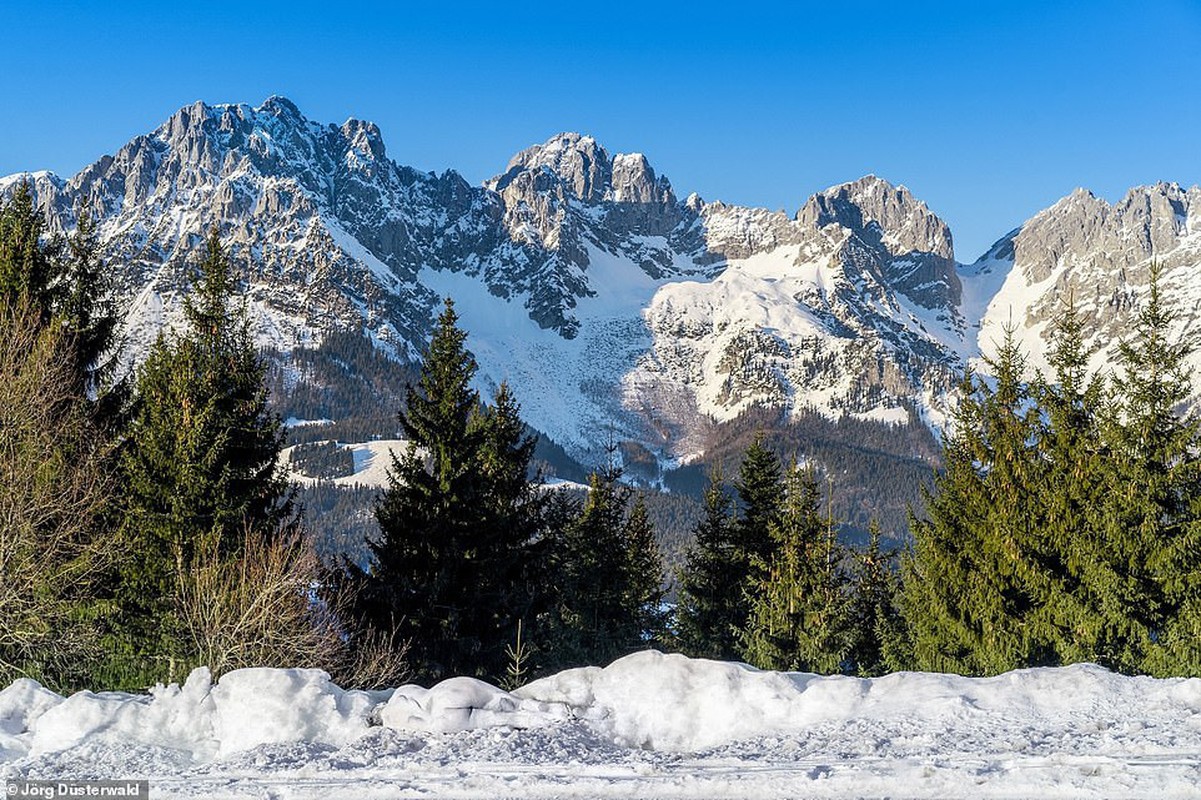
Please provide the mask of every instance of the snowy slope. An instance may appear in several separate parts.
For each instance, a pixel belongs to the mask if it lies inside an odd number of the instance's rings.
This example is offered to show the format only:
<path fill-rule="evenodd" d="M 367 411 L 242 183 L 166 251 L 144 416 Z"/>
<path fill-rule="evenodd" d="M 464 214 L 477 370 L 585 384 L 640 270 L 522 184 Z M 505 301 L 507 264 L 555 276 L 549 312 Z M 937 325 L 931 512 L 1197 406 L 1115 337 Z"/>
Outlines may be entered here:
<path fill-rule="evenodd" d="M 280 452 L 279 461 L 286 468 L 289 481 L 306 486 L 327 483 L 337 486 L 371 488 L 385 488 L 388 484 L 387 473 L 391 466 L 393 455 L 400 456 L 406 452 L 409 444 L 407 440 L 395 439 L 381 439 L 358 443 L 338 443 L 339 448 L 351 452 L 353 459 L 353 474 L 329 479 L 317 479 L 304 474 L 292 466 L 292 453 L 295 447 L 286 447 Z"/>
<path fill-rule="evenodd" d="M 1125 678 L 1091 665 L 1018 671 L 987 679 L 905 672 L 873 679 L 762 672 L 740 665 L 645 652 L 621 659 L 608 667 L 571 670 L 534 682 L 511 695 L 471 678 L 453 678 L 429 689 L 410 685 L 388 692 L 342 691 L 317 671 L 256 669 L 232 672 L 213 685 L 206 670 L 195 671 L 183 687 L 158 688 L 151 696 L 82 693 L 64 699 L 24 679 L 0 692 L 0 769 L 6 778 L 145 777 L 156 797 L 303 798 L 519 797 L 762 798 L 775 797 L 1186 798 L 1201 792 L 1201 679 Z"/>
<path fill-rule="evenodd" d="M 1007 323 L 1013 325 L 1018 339 L 1032 356 L 1032 366 L 1043 368 L 1052 318 L 1071 300 L 1086 323 L 1087 344 L 1094 350 L 1093 369 L 1113 368 L 1118 341 L 1129 333 L 1147 294 L 1151 264 L 1156 261 L 1162 268 L 1161 288 L 1164 305 L 1176 314 L 1174 336 L 1182 338 L 1196 336 L 1201 319 L 1201 187 L 1185 189 L 1176 184 L 1162 183 L 1131 189 L 1119 202 L 1111 204 L 1080 188 L 998 241 L 985 256 L 961 273 L 965 287 L 972 286 L 973 303 L 964 313 L 979 321 L 976 353 L 993 353 Z M 1201 367 L 1201 354 L 1193 353 L 1193 367 Z"/>
<path fill-rule="evenodd" d="M 473 188 L 452 171 L 436 176 L 399 165 L 388 157 L 380 130 L 367 121 L 325 125 L 310 121 L 288 100 L 274 96 L 258 107 L 196 103 L 67 180 L 45 173 L 3 178 L 0 192 L 8 193 L 27 176 L 53 232 L 70 231 L 81 207 L 94 215 L 126 309 L 126 366 L 140 358 L 161 328 L 176 325 L 191 279 L 189 265 L 205 233 L 216 224 L 236 261 L 259 343 L 277 352 L 319 344 L 331 329 L 362 330 L 385 351 L 405 360 L 419 356 L 443 295 L 455 296 L 482 366 L 478 386 L 486 392 L 507 378 L 534 425 L 586 463 L 595 462 L 609 438 L 640 442 L 668 462 L 691 453 L 696 432 L 709 420 L 728 419 L 755 402 L 898 420 L 898 405 L 916 395 L 937 404 L 961 334 L 955 303 L 958 293 L 949 230 L 906 190 L 871 176 L 812 197 L 794 217 L 689 197 L 683 203 L 642 154 L 611 154 L 593 138 L 565 132 L 517 154 L 498 177 Z M 709 374 L 736 331 L 768 348 L 814 344 L 826 354 L 804 367 L 827 375 L 783 378 L 769 395 L 747 377 L 758 363 Z M 698 343 L 677 336 L 657 297 L 680 299 L 675 287 L 690 295 L 688 317 L 732 331 Z M 820 287 L 808 279 L 820 268 L 830 275 Z M 770 317 L 800 329 L 773 329 Z"/>
<path fill-rule="evenodd" d="M 0 195 L 28 179 L 54 233 L 71 230 L 81 207 L 93 214 L 126 311 L 126 366 L 139 359 L 162 327 L 176 324 L 191 281 L 189 264 L 209 227 L 218 226 L 235 259 L 258 341 L 277 353 L 320 344 L 331 330 L 364 332 L 383 352 L 407 361 L 420 355 L 443 296 L 454 296 L 481 366 L 477 386 L 486 393 L 507 379 L 531 423 L 583 463 L 597 463 L 608 440 L 639 442 L 667 465 L 697 457 L 714 422 L 731 420 L 755 405 L 895 422 L 908 420 L 910 407 L 937 426 L 965 363 L 989 352 L 1009 321 L 1040 365 L 1049 321 L 1066 296 L 1077 299 L 1098 349 L 1094 365 L 1103 367 L 1141 304 L 1151 259 L 1165 263 L 1165 298 L 1181 311 L 1179 332 L 1196 330 L 1201 280 L 1201 189 L 1162 184 L 1135 189 L 1115 205 L 1078 190 L 1011 232 L 972 265 L 957 265 L 949 226 L 906 189 L 871 175 L 815 193 L 794 214 L 678 196 L 643 154 L 612 154 L 592 137 L 566 132 L 516 154 L 498 176 L 474 187 L 455 173 L 427 174 L 392 161 L 377 126 L 353 118 L 340 125 L 313 123 L 285 98 L 272 97 L 259 106 L 193 104 L 67 180 L 44 172 L 0 178 Z"/>

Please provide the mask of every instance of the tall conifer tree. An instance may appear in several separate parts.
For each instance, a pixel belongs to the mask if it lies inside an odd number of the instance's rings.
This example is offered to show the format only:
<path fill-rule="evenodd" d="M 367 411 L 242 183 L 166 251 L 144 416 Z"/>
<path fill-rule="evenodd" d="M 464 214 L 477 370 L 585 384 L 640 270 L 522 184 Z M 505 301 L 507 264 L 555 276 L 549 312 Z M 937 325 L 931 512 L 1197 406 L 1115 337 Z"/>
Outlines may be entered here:
<path fill-rule="evenodd" d="M 841 553 L 831 519 L 823 519 L 820 509 L 821 498 L 813 470 L 794 465 L 784 479 L 783 505 L 768 524 L 773 548 L 767 557 L 751 556 L 752 569 L 744 587 L 750 608 L 743 639 L 743 658 L 764 669 L 812 671 L 826 674 L 839 672 L 849 650 L 846 595 Z"/>
<path fill-rule="evenodd" d="M 898 658 L 898 650 L 902 645 L 902 623 L 897 606 L 897 595 L 899 591 L 899 577 L 896 570 L 897 551 L 884 549 L 879 524 L 873 519 L 869 526 L 869 541 L 867 547 L 853 554 L 853 558 L 848 615 L 848 631 L 850 638 L 848 658 L 850 668 L 857 674 L 863 676 L 877 676 L 894 669 L 904 668 L 904 656 Z"/>
<path fill-rule="evenodd" d="M 935 481 L 935 493 L 926 497 L 926 517 L 911 520 L 915 548 L 905 564 L 903 609 L 912 637 L 917 668 L 984 675 L 1053 659 L 1046 638 L 1033 635 L 1030 620 L 1045 612 L 1047 576 L 1041 574 L 1037 556 L 1037 504 L 1035 500 L 1042 465 L 1034 446 L 1040 426 L 1038 411 L 1030 405 L 1024 360 L 1011 329 L 1007 329 L 1004 342 L 990 365 L 995 376 L 995 388 L 967 373 L 961 388 L 961 400 L 944 447 L 944 471 Z"/>
<path fill-rule="evenodd" d="M 131 555 L 120 581 L 124 639 L 134 662 L 148 665 L 146 679 L 179 678 L 149 659 L 164 657 L 176 668 L 188 655 L 180 651 L 171 600 L 180 576 L 201 549 L 215 545 L 218 552 L 232 558 L 242 551 L 245 535 L 268 536 L 293 520 L 292 492 L 277 461 L 284 434 L 279 419 L 268 411 L 263 365 L 251 339 L 244 310 L 232 302 L 233 276 L 215 227 L 207 239 L 194 290 L 184 305 L 188 328 L 181 334 L 161 334 L 137 374 L 137 403 L 122 464 L 128 502 L 122 538 Z"/>
<path fill-rule="evenodd" d="M 451 302 L 447 300 L 425 355 L 419 381 L 409 389 L 399 419 L 410 448 L 393 459 L 388 486 L 375 508 L 381 536 L 371 544 L 372 563 L 366 572 L 346 563 L 340 580 L 356 594 L 358 628 L 410 644 L 409 656 L 416 679 L 429 681 L 452 675 L 473 675 L 499 680 L 506 670 L 505 646 L 514 640 L 518 623 L 538 614 L 545 604 L 547 591 L 539 571 L 542 554 L 544 497 L 530 483 L 529 468 L 534 442 L 525 435 L 516 404 L 506 385 L 499 389 L 493 407 L 481 410 L 478 394 L 471 386 L 477 367 Z"/>
<path fill-rule="evenodd" d="M 1089 350 L 1084 343 L 1084 323 L 1071 299 L 1053 321 L 1048 361 L 1053 371 L 1050 381 L 1039 377 L 1031 394 L 1044 416 L 1036 447 L 1045 467 L 1035 499 L 1038 514 L 1036 553 L 1046 590 L 1044 613 L 1030 620 L 1038 636 L 1045 638 L 1056 664 L 1099 659 L 1100 616 L 1096 613 L 1114 577 L 1106 559 L 1099 524 L 1099 510 L 1105 503 L 1104 464 L 1108 454 L 1101 438 L 1101 418 L 1105 397 L 1104 383 L 1099 375 L 1088 373 Z"/>
<path fill-rule="evenodd" d="M 738 616 L 741 605 L 741 594 L 745 571 L 737 561 L 734 529 L 735 513 L 732 500 L 724 487 L 719 471 L 711 475 L 704 496 L 704 514 L 694 530 L 695 543 L 687 552 L 685 563 L 679 574 L 680 595 L 676 610 L 679 645 L 690 656 L 728 660 L 736 659 L 740 653 L 738 632 L 746 622 Z"/>
<path fill-rule="evenodd" d="M 1192 390 L 1186 359 L 1192 349 L 1188 341 L 1172 342 L 1171 330 L 1174 316 L 1160 301 L 1161 267 L 1153 264 L 1148 298 L 1138 317 L 1134 336 L 1122 342 L 1119 351 L 1120 370 L 1114 379 L 1115 402 L 1105 433 L 1111 452 L 1102 530 L 1108 579 L 1097 610 L 1103 625 L 1100 661 L 1113 669 L 1171 674 L 1201 665 L 1201 645 L 1195 637 L 1198 584 L 1201 572 L 1201 455 L 1198 451 L 1199 423 L 1193 414 L 1181 414 Z"/>

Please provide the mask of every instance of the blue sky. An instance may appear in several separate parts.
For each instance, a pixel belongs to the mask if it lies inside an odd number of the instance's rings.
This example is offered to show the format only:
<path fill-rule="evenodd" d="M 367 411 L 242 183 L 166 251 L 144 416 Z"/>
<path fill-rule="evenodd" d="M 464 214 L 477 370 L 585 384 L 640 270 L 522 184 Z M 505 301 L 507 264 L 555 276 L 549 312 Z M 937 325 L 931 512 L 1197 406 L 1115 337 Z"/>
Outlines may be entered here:
<path fill-rule="evenodd" d="M 350 116 L 377 121 L 394 160 L 426 170 L 456 169 L 474 183 L 499 173 L 513 152 L 565 129 L 591 133 L 612 152 L 639 151 L 684 194 L 793 211 L 814 191 L 870 172 L 908 186 L 952 226 L 960 260 L 971 261 L 1000 235 L 1079 185 L 1113 201 L 1131 186 L 1162 180 L 1201 183 L 1201 0 L 991 2 L 657 3 L 274 3 L 39 3 L 5 0 L 0 9 L 6 44 L 0 52 L 0 174 L 46 167 L 67 176 L 193 101 L 259 103 L 271 94 L 287 95 L 313 120 L 338 123 Z"/>

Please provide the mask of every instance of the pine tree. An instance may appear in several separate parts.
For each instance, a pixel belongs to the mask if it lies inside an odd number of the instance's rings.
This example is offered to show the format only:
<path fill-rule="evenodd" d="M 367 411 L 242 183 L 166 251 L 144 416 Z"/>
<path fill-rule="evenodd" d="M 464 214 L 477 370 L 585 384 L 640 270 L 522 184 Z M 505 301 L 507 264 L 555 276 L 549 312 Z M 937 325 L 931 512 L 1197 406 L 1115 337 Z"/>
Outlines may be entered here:
<path fill-rule="evenodd" d="M 902 623 L 897 606 L 897 595 L 899 591 L 899 578 L 896 568 L 897 550 L 884 550 L 881 541 L 881 531 L 877 522 L 873 519 L 869 526 L 869 541 L 867 547 L 853 554 L 853 571 L 850 577 L 850 596 L 848 614 L 848 628 L 851 639 L 848 657 L 852 671 L 861 676 L 878 676 L 896 668 L 896 652 L 903 634 Z"/>
<path fill-rule="evenodd" d="M 636 616 L 628 612 L 630 571 L 626 561 L 629 554 L 624 535 L 624 512 L 630 491 L 619 483 L 621 472 L 612 462 L 605 470 L 590 474 L 588 492 L 578 516 L 568 524 L 563 533 L 557 572 L 562 583 L 556 650 L 553 667 L 605 664 L 636 649 L 640 638 Z"/>
<path fill-rule="evenodd" d="M 694 530 L 695 543 L 688 551 L 678 579 L 681 590 L 675 616 L 681 650 L 690 656 L 726 660 L 737 659 L 739 652 L 738 631 L 746 621 L 738 616 L 742 598 L 741 593 L 745 572 L 736 561 L 735 522 L 733 503 L 725 489 L 719 472 L 713 472 L 704 495 L 704 515 Z"/>
<path fill-rule="evenodd" d="M 559 588 L 553 622 L 544 635 L 552 644 L 543 649 L 542 669 L 559 669 L 575 666 L 605 664 L 619 657 L 653 645 L 666 637 L 667 613 L 662 605 L 665 594 L 663 561 L 644 500 L 640 497 L 631 502 L 632 490 L 620 482 L 622 472 L 612 459 L 613 448 L 608 466 L 589 475 L 589 492 L 576 512 L 563 521 L 555 537 L 553 576 Z"/>
<path fill-rule="evenodd" d="M 84 211 L 79 214 L 78 226 L 67 242 L 68 261 L 64 273 L 64 289 L 58 310 L 72 339 L 74 367 L 83 393 L 97 398 L 107 388 L 105 384 L 115 362 L 111 353 L 116 337 L 117 320 L 103 263 L 100 258 L 95 224 L 88 212 Z M 106 418 L 111 418 L 124 398 L 115 395 L 103 404 Z"/>
<path fill-rule="evenodd" d="M 57 304 L 57 294 L 60 289 L 59 263 L 51 250 L 43 241 L 44 223 L 33 203 L 32 191 L 27 180 L 23 181 L 6 204 L 0 207 L 0 299 L 15 308 L 19 302 L 36 314 L 41 325 L 48 324 Z"/>
<path fill-rule="evenodd" d="M 1148 300 L 1139 315 L 1134 336 L 1119 345 L 1120 372 L 1114 378 L 1114 401 L 1105 426 L 1105 438 L 1110 451 L 1102 526 L 1105 571 L 1096 609 L 1102 636 L 1099 661 L 1116 670 L 1130 672 L 1149 670 L 1161 675 L 1195 671 L 1201 663 L 1201 643 L 1197 640 L 1198 581 L 1201 577 L 1201 462 L 1198 418 L 1179 412 L 1192 393 L 1186 359 L 1192 348 L 1188 342 L 1171 342 L 1170 333 L 1174 315 L 1161 304 L 1159 266 L 1153 264 Z"/>
<path fill-rule="evenodd" d="M 137 374 L 137 403 L 121 465 L 127 493 L 122 541 L 132 557 L 121 574 L 122 639 L 133 664 L 146 666 L 145 673 L 130 680 L 178 677 L 177 669 L 189 657 L 181 648 L 172 604 L 181 576 L 198 554 L 215 546 L 218 552 L 231 558 L 242 552 L 245 536 L 270 536 L 293 520 L 292 491 L 277 463 L 284 433 L 278 418 L 268 412 L 263 365 L 254 348 L 244 310 L 232 304 L 233 278 L 215 228 L 208 238 L 193 294 L 185 304 L 187 331 L 179 335 L 161 334 Z"/>
<path fill-rule="evenodd" d="M 1031 394 L 1044 419 L 1036 446 L 1045 467 L 1035 497 L 1038 507 L 1036 558 L 1046 582 L 1044 613 L 1031 619 L 1031 626 L 1046 640 L 1057 664 L 1101 659 L 1100 625 L 1097 611 L 1113 582 L 1098 525 L 1098 511 L 1105 503 L 1104 463 L 1108 456 L 1100 435 L 1105 389 L 1103 378 L 1088 373 L 1089 351 L 1084 342 L 1084 323 L 1071 299 L 1053 322 L 1048 360 L 1053 372 L 1050 382 L 1040 375 Z"/>
<path fill-rule="evenodd" d="M 514 639 L 518 623 L 544 612 L 547 591 L 539 568 L 544 556 L 544 496 L 530 483 L 529 468 L 535 442 L 525 434 L 518 407 L 506 385 L 499 389 L 493 407 L 481 410 L 478 395 L 471 385 L 477 368 L 451 301 L 447 300 L 425 355 L 418 384 L 409 388 L 399 419 L 410 448 L 393 459 L 388 486 L 375 508 L 381 536 L 370 545 L 372 563 L 368 572 L 346 563 L 339 582 L 357 595 L 356 612 L 358 635 L 371 634 L 409 643 L 409 657 L 415 677 L 425 682 L 456 674 L 501 679 L 507 666 L 506 648 Z"/>
<path fill-rule="evenodd" d="M 1034 444 L 1039 437 L 1040 415 L 1030 403 L 1024 360 L 1011 329 L 1007 329 L 1004 342 L 990 365 L 995 376 L 995 388 L 967 373 L 961 388 L 961 400 L 944 447 L 944 472 L 935 479 L 935 493 L 926 497 L 926 518 L 911 520 L 915 550 L 905 561 L 902 607 L 912 639 L 916 666 L 921 669 L 988 675 L 1021 666 L 1049 663 L 1054 657 L 1049 641 L 1030 621 L 1045 614 L 1048 579 L 1038 563 L 1037 492 L 1043 466 Z"/>
<path fill-rule="evenodd" d="M 783 505 L 770 523 L 773 548 L 767 557 L 752 556 L 752 571 L 745 587 L 750 609 L 743 641 L 743 656 L 748 662 L 765 669 L 838 673 L 848 652 L 845 582 L 832 519 L 823 519 L 820 510 L 820 494 L 812 470 L 794 465 L 785 476 Z"/>
<path fill-rule="evenodd" d="M 0 207 L 0 301 L 15 308 L 19 305 L 33 312 L 40 326 L 49 325 L 52 319 L 68 332 L 67 358 L 76 374 L 79 394 L 95 397 L 101 393 L 115 339 L 117 320 L 97 242 L 94 222 L 86 211 L 80 212 L 77 230 L 64 242 L 60 239 L 46 240 L 42 216 L 33 204 L 32 192 L 28 182 L 23 182 L 10 199 Z M 104 410 L 110 412 L 114 403 L 109 403 Z"/>
<path fill-rule="evenodd" d="M 779 458 L 765 447 L 763 435 L 758 435 L 744 454 L 735 486 L 741 506 L 739 517 L 734 529 L 736 538 L 736 557 L 742 564 L 748 564 L 753 559 L 763 562 L 773 550 L 774 544 L 771 528 L 777 519 L 786 498 Z"/>
<path fill-rule="evenodd" d="M 631 617 L 633 631 L 638 641 L 630 642 L 635 646 L 649 647 L 665 640 L 668 614 L 662 605 L 666 593 L 663 560 L 655 535 L 655 529 L 649 518 L 644 494 L 639 494 L 628 514 L 623 529 L 626 568 L 624 610 Z"/>
<path fill-rule="evenodd" d="M 739 586 L 730 602 L 731 614 L 740 641 L 751 613 L 751 603 L 746 591 L 746 586 L 757 584 L 764 576 L 763 572 L 776 545 L 773 529 L 785 504 L 786 496 L 779 458 L 764 446 L 764 438 L 760 433 L 752 442 L 744 454 L 734 486 L 739 500 L 739 514 L 733 526 L 734 544 L 732 566 L 740 576 Z"/>

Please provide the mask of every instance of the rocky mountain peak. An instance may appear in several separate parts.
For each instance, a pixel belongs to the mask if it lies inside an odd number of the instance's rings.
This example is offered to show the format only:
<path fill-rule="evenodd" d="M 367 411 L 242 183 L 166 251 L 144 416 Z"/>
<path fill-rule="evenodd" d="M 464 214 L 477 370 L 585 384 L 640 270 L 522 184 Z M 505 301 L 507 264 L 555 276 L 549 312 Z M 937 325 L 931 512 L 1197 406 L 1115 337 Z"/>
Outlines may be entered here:
<path fill-rule="evenodd" d="M 572 196 L 587 203 L 593 203 L 603 200 L 611 182 L 612 172 L 612 160 L 606 150 L 591 137 L 571 132 L 565 132 L 553 136 L 544 143 L 530 147 L 520 152 L 511 159 L 504 175 L 495 180 L 496 188 L 502 192 L 520 174 L 545 170 L 557 177 Z"/>
<path fill-rule="evenodd" d="M 1113 205 L 1085 189 L 1078 189 L 1026 222 L 1014 239 L 1014 264 L 1031 284 L 1045 280 L 1055 271 L 1064 268 L 1097 268 L 1107 273 L 1117 274 L 1153 258 L 1171 262 L 1175 252 L 1192 231 L 1201 230 L 1201 188 L 1184 189 L 1174 182 L 1132 188 Z"/>
<path fill-rule="evenodd" d="M 855 181 L 841 184 L 814 195 L 797 214 L 797 221 L 819 228 L 832 224 L 839 224 L 872 245 L 881 246 L 894 256 L 918 253 L 930 254 L 953 263 L 954 259 L 953 241 L 949 227 L 904 186 L 896 186 L 872 174 Z"/>
<path fill-rule="evenodd" d="M 386 157 L 386 150 L 380 130 L 375 123 L 351 118 L 344 123 L 340 130 L 342 136 L 349 145 L 350 150 L 362 158 L 379 161 L 384 161 Z"/>
<path fill-rule="evenodd" d="M 844 265 L 870 283 L 874 281 L 902 292 L 920 305 L 932 309 L 945 309 L 959 302 L 961 291 L 950 228 L 904 186 L 896 186 L 871 174 L 856 181 L 838 185 L 814 195 L 796 214 L 798 226 L 818 232 L 835 225 L 849 233 L 842 247 Z"/>
<path fill-rule="evenodd" d="M 304 118 L 298 107 L 289 99 L 281 95 L 272 95 L 265 100 L 258 110 L 275 116 L 290 118 L 294 120 L 303 120 Z"/>
<path fill-rule="evenodd" d="M 675 197 L 670 184 L 666 177 L 658 177 L 642 153 L 617 154 L 612 161 L 610 200 L 621 203 L 638 203 L 675 204 Z"/>

